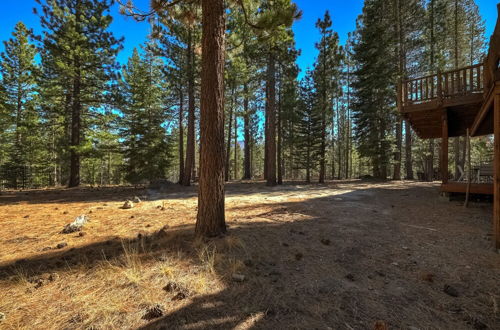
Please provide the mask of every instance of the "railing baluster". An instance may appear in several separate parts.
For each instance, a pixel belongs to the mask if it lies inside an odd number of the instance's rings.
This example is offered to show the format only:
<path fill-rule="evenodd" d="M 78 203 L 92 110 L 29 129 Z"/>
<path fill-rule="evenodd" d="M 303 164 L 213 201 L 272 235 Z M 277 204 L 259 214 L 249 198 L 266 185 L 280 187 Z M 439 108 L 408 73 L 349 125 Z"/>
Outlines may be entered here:
<path fill-rule="evenodd" d="M 472 94 L 473 91 L 474 93 L 474 69 L 470 69 L 469 72 L 469 82 L 470 86 L 469 88 Z"/>

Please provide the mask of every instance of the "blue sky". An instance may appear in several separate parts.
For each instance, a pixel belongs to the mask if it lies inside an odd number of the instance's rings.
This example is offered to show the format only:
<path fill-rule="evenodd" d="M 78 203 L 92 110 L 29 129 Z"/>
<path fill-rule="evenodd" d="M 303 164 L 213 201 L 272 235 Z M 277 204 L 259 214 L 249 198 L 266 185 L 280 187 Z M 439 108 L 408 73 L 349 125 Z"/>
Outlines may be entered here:
<path fill-rule="evenodd" d="M 316 20 L 324 15 L 325 10 L 329 10 L 333 21 L 333 27 L 339 34 L 342 44 L 346 40 L 347 34 L 355 29 L 356 18 L 361 12 L 363 0 L 294 0 L 303 12 L 303 16 L 301 20 L 295 23 L 293 28 L 296 36 L 297 47 L 303 50 L 298 62 L 302 70 L 313 65 L 317 53 L 314 46 L 318 36 L 315 26 Z M 14 26 L 18 21 L 22 21 L 37 32 L 39 31 L 39 18 L 32 13 L 32 9 L 36 5 L 34 0 L 0 0 L 0 40 L 7 40 Z M 119 15 L 117 6 L 113 10 L 114 21 L 112 27 L 117 37 L 125 36 L 124 50 L 119 54 L 119 61 L 123 63 L 130 55 L 133 49 L 144 41 L 148 31 L 148 23 L 138 23 L 130 18 Z M 492 33 L 497 17 L 496 0 L 476 0 L 487 26 L 487 37 Z M 138 7 L 147 9 L 149 0 L 134 0 Z M 3 42 L 0 46 L 0 51 L 3 51 Z"/>

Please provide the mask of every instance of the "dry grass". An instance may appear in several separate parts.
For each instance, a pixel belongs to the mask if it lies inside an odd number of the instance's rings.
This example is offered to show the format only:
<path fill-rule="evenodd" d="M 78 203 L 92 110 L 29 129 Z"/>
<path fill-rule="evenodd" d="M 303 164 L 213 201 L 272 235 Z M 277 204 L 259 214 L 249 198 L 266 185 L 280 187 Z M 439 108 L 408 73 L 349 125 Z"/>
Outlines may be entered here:
<path fill-rule="evenodd" d="M 369 329 L 380 319 L 392 327 L 447 328 L 463 329 L 485 325 L 493 329 L 499 322 L 498 302 L 500 295 L 498 284 L 499 257 L 488 250 L 490 242 L 482 238 L 488 237 L 490 206 L 475 206 L 466 210 L 453 203 L 438 199 L 432 186 L 420 184 L 380 184 L 356 182 L 325 185 L 288 185 L 278 188 L 266 188 L 259 184 L 235 184 L 228 186 L 227 217 L 230 235 L 209 241 L 196 240 L 193 235 L 196 207 L 194 190 L 175 186 L 154 200 L 144 201 L 131 210 L 121 210 L 122 201 L 147 192 L 130 188 L 59 190 L 3 193 L 0 197 L 0 220 L 3 226 L 0 235 L 0 310 L 7 316 L 0 329 L 113 329 L 138 328 L 227 329 L 273 328 L 282 329 L 330 328 Z M 84 229 L 85 235 L 59 233 L 65 224 L 81 214 L 90 214 L 91 220 Z M 164 317 L 150 321 L 142 319 L 147 309 L 157 304 L 164 308 Z M 460 296 L 454 299 L 441 291 L 446 283 L 459 289 Z M 233 273 L 245 276 L 244 282 L 233 282 Z M 53 248 L 62 241 L 69 245 L 61 249 Z"/>

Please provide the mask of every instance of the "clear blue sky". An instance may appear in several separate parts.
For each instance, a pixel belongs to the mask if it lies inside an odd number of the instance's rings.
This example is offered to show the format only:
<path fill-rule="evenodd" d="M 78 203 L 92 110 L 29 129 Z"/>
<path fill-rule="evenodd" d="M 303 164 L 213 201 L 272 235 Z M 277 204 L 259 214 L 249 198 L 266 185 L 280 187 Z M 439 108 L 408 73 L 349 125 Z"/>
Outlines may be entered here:
<path fill-rule="evenodd" d="M 339 33 L 342 43 L 347 39 L 347 34 L 355 29 L 355 22 L 357 17 L 361 12 L 363 0 L 294 0 L 303 12 L 303 16 L 301 20 L 295 23 L 294 28 L 298 47 L 303 51 L 299 61 L 300 67 L 304 70 L 313 64 L 316 54 L 314 43 L 319 39 L 315 26 L 317 19 L 323 16 L 325 10 L 329 10 L 332 17 L 334 29 Z M 0 0 L 0 40 L 8 39 L 14 26 L 18 21 L 22 21 L 37 32 L 39 31 L 39 18 L 32 13 L 32 8 L 36 5 L 34 0 Z M 119 61 L 123 63 L 131 53 L 132 49 L 143 42 L 148 32 L 148 23 L 138 23 L 131 19 L 119 15 L 117 6 L 113 11 L 114 21 L 112 28 L 117 37 L 125 36 L 124 50 L 119 54 Z M 487 37 L 492 33 L 497 17 L 496 0 L 476 0 L 487 26 Z M 149 0 L 134 0 L 138 7 L 147 9 Z M 3 51 L 3 42 L 0 46 L 0 51 Z"/>

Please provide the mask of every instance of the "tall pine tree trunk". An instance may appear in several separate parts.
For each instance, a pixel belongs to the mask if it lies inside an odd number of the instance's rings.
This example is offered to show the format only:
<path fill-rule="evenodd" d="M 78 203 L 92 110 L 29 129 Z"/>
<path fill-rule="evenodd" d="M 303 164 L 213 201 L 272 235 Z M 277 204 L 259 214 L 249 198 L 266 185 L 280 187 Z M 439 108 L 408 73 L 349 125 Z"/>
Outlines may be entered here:
<path fill-rule="evenodd" d="M 188 85 L 188 125 L 186 153 L 186 158 L 184 171 L 184 175 L 182 183 L 185 186 L 189 186 L 191 182 L 191 177 L 194 171 L 195 153 L 195 80 L 194 76 L 195 64 L 192 30 L 190 27 L 188 36 L 187 59 L 188 67 L 187 65 Z"/>
<path fill-rule="evenodd" d="M 248 87 L 246 82 L 243 87 L 244 89 L 244 150 L 244 174 L 243 179 L 250 180 L 252 176 L 251 172 L 250 141 L 250 121 L 249 104 Z"/>
<path fill-rule="evenodd" d="M 234 138 L 234 179 L 237 180 L 238 180 L 238 164 L 237 160 L 238 152 L 238 128 L 237 115 L 235 112 L 234 121 L 234 131 L 235 129 Z"/>
<path fill-rule="evenodd" d="M 282 112 L 281 114 L 282 108 L 282 101 L 281 97 L 282 87 L 282 79 L 280 75 L 280 86 L 278 94 L 278 100 L 277 123 L 277 132 L 278 136 L 277 149 L 277 180 L 279 185 L 283 184 L 283 175 L 282 152 Z"/>
<path fill-rule="evenodd" d="M 268 60 L 267 77 L 268 91 L 266 115 L 267 115 L 267 124 L 268 126 L 266 138 L 267 151 L 266 164 L 266 178 L 268 186 L 276 186 L 276 111 L 275 106 L 276 94 L 275 61 L 275 56 L 272 50 L 270 51 Z"/>
<path fill-rule="evenodd" d="M 226 146 L 225 171 L 225 180 L 226 182 L 230 180 L 230 157 L 231 145 L 232 129 L 234 102 L 235 87 L 233 86 L 231 90 L 231 102 L 229 112 L 228 125 L 227 142 Z"/>
<path fill-rule="evenodd" d="M 80 72 L 78 69 L 73 80 L 72 102 L 71 113 L 71 134 L 70 169 L 69 187 L 76 187 L 80 185 L 80 156 L 78 148 L 79 148 L 81 140 L 81 104 L 80 100 L 81 88 L 81 81 Z M 78 68 L 79 63 L 77 58 L 74 65 Z"/>
<path fill-rule="evenodd" d="M 195 232 L 198 236 L 213 237 L 226 232 L 224 201 L 224 88 L 225 38 L 224 0 L 202 0 L 202 25 L 203 29 L 202 38 L 201 108 L 200 127 L 201 154 L 200 159 L 200 175 L 198 199 L 198 212 Z"/>
<path fill-rule="evenodd" d="M 184 135 L 183 116 L 184 118 L 183 109 L 183 94 L 182 85 L 179 91 L 179 115 L 178 119 L 179 123 L 178 122 L 179 136 L 179 178 L 178 182 L 181 183 L 184 177 Z"/>

